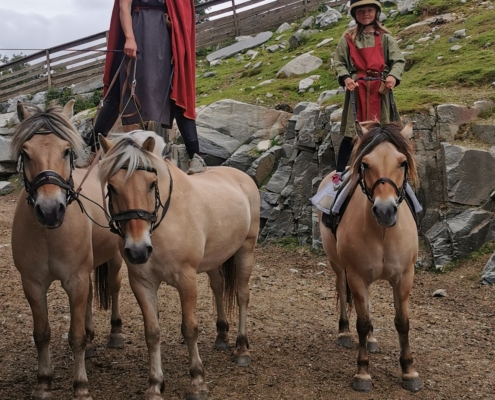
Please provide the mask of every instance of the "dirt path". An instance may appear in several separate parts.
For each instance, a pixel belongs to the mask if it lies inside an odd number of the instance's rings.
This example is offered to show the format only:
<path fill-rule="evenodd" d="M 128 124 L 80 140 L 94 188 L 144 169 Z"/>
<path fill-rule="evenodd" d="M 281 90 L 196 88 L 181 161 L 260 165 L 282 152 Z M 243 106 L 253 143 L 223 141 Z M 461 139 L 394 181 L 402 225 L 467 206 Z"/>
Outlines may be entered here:
<path fill-rule="evenodd" d="M 214 350 L 215 322 L 212 298 L 205 275 L 200 277 L 200 293 L 198 309 L 200 328 L 200 353 L 206 368 L 210 399 L 482 399 L 495 398 L 495 287 L 479 287 L 479 276 L 488 256 L 463 264 L 451 272 L 443 274 L 417 272 L 411 300 L 411 344 L 416 366 L 426 388 L 417 394 L 406 393 L 400 386 L 399 348 L 393 321 L 392 293 L 387 283 L 381 282 L 372 287 L 372 318 L 381 352 L 370 356 L 371 373 L 374 380 L 374 391 L 369 394 L 357 394 L 351 388 L 357 354 L 357 344 L 351 349 L 343 349 L 335 345 L 338 313 L 336 309 L 333 272 L 326 265 L 324 257 L 315 255 L 306 249 L 290 250 L 275 246 L 260 246 L 256 253 L 256 264 L 251 282 L 251 303 L 249 311 L 248 328 L 253 364 L 246 368 L 236 368 L 231 361 L 231 354 Z M 37 358 L 32 336 L 32 317 L 20 284 L 20 277 L 12 262 L 10 243 L 10 231 L 16 195 L 0 197 L 0 399 L 28 399 L 36 380 Z M 147 384 L 148 360 L 140 312 L 125 276 L 122 295 L 122 313 L 126 338 L 125 349 L 109 350 L 105 346 L 109 330 L 109 312 L 95 312 L 96 357 L 86 362 L 93 400 L 142 399 Z M 183 399 L 188 382 L 187 349 L 181 338 L 178 295 L 173 288 L 163 286 L 160 291 L 160 320 L 162 331 L 162 357 L 166 384 L 165 399 Z M 52 357 L 54 369 L 53 399 L 70 399 L 72 392 L 73 362 L 66 335 L 69 325 L 68 300 L 59 283 L 54 283 L 49 291 L 50 318 L 52 329 Z M 430 295 L 438 288 L 446 289 L 448 297 L 435 299 Z M 235 339 L 237 321 L 231 318 L 231 344 Z"/>

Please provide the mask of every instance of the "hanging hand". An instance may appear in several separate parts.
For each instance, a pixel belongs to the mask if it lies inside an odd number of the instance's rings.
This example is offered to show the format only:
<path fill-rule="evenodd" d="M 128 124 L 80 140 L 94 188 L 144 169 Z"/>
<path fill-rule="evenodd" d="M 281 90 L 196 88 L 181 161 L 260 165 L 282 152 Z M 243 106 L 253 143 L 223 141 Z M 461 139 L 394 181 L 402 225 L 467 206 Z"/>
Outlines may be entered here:
<path fill-rule="evenodd" d="M 136 42 L 134 38 L 127 38 L 125 43 L 124 50 L 124 54 L 129 57 L 134 59 L 135 58 L 136 58 L 137 51 L 137 49 L 138 51 Z"/>
<path fill-rule="evenodd" d="M 395 87 L 396 83 L 396 78 L 394 77 L 395 76 L 389 75 L 386 77 L 385 84 L 388 89 L 393 89 Z"/>
<path fill-rule="evenodd" d="M 359 85 L 358 83 L 353 80 L 353 79 L 349 77 L 350 78 L 346 78 L 344 82 L 346 89 L 350 91 L 354 91 L 356 87 L 360 86 Z"/>

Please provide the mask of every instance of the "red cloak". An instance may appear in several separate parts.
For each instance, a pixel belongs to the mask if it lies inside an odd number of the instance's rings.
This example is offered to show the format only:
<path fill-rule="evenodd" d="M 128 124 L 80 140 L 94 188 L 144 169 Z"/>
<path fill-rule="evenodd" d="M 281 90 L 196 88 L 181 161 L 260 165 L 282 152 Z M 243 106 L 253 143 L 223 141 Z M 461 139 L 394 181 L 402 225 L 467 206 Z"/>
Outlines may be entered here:
<path fill-rule="evenodd" d="M 183 115 L 190 119 L 195 119 L 196 115 L 195 110 L 195 73 L 196 51 L 195 10 L 193 0 L 165 0 L 172 25 L 171 39 L 171 43 L 174 66 L 174 71 L 172 83 L 171 99 L 179 106 L 185 110 Z M 120 20 L 120 0 L 115 0 L 110 23 L 107 48 L 109 50 L 123 50 L 117 48 L 120 34 L 122 30 Z M 111 70 L 115 56 L 115 52 L 108 52 L 106 56 L 103 81 L 104 84 L 103 95 L 107 92 L 112 79 Z"/>

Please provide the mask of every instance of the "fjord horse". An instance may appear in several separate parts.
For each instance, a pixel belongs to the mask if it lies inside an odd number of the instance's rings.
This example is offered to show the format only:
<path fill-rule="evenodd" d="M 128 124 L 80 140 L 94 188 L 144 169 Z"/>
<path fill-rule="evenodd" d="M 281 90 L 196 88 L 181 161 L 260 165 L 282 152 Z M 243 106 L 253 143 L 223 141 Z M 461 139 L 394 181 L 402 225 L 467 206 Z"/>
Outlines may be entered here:
<path fill-rule="evenodd" d="M 107 308 L 112 302 L 111 329 L 108 347 L 120 347 L 123 343 L 119 305 L 119 293 L 121 282 L 120 270 L 122 262 L 118 246 L 118 238 L 108 230 L 95 224 L 108 225 L 101 204 L 103 200 L 97 172 L 90 172 L 78 196 L 74 187 L 83 179 L 86 169 L 73 169 L 75 157 L 83 157 L 83 141 L 69 119 L 72 115 L 74 102 L 70 101 L 64 108 L 58 107 L 43 111 L 37 107 L 18 104 L 19 123 L 13 135 L 11 149 L 13 156 L 20 161 L 24 175 L 24 188 L 17 203 L 12 229 L 12 247 L 14 263 L 20 273 L 24 292 L 32 311 L 34 326 L 33 336 L 38 352 L 37 384 L 32 395 L 33 399 L 52 399 L 51 386 L 53 377 L 49 347 L 51 332 L 48 318 L 47 291 L 54 280 L 59 280 L 69 297 L 70 317 L 69 343 L 74 356 L 75 369 L 73 400 L 90 400 L 85 363 L 85 350 L 87 357 L 92 355 L 94 348 L 92 342 L 94 334 L 91 305 L 92 301 L 91 272 L 97 265 L 99 281 L 95 283 L 95 292 L 100 301 L 100 306 Z"/>
<path fill-rule="evenodd" d="M 228 325 L 222 305 L 223 295 L 227 300 L 227 309 L 232 308 L 236 294 L 239 311 L 239 324 L 234 356 L 237 365 L 244 366 L 251 362 L 246 326 L 247 309 L 250 293 L 248 284 L 253 265 L 253 253 L 259 231 L 260 211 L 260 199 L 257 186 L 247 174 L 230 167 L 209 168 L 202 174 L 187 175 L 171 162 L 154 153 L 155 145 L 164 140 L 152 132 L 141 132 L 147 135 L 145 140 L 137 139 L 135 134 L 124 135 L 112 142 L 100 136 L 100 142 L 105 153 L 100 165 L 100 178 L 103 185 L 108 184 L 109 210 L 115 230 L 122 237 L 121 252 L 128 266 L 130 284 L 142 311 L 150 363 L 149 385 L 144 396 L 147 400 L 160 399 L 165 387 L 161 362 L 157 296 L 158 287 L 164 281 L 178 290 L 182 309 L 181 331 L 189 351 L 191 381 L 187 393 L 187 399 L 207 399 L 204 368 L 198 352 L 198 325 L 196 316 L 197 294 L 197 273 L 208 272 L 217 303 L 217 334 L 216 347 L 228 347 Z"/>
<path fill-rule="evenodd" d="M 336 286 L 340 303 L 339 337 L 338 344 L 350 346 L 349 324 L 346 312 L 346 284 L 354 301 L 357 317 L 356 325 L 359 338 L 358 373 L 354 376 L 353 389 L 360 391 L 368 391 L 372 389 L 371 377 L 368 371 L 368 351 L 378 351 L 376 340 L 372 337 L 373 328 L 370 320 L 368 291 L 371 284 L 378 279 L 388 280 L 393 289 L 395 312 L 395 326 L 398 333 L 400 346 L 400 362 L 402 369 L 402 385 L 406 390 L 415 391 L 421 389 L 421 381 L 414 367 L 408 336 L 409 328 L 408 301 L 413 282 L 415 264 L 418 252 L 418 238 L 416 222 L 408 205 L 404 202 L 405 186 L 408 179 L 417 184 L 416 160 L 408 139 L 413 129 L 410 123 L 403 130 L 400 125 L 394 123 L 385 125 L 367 124 L 369 130 L 357 127 L 359 139 L 355 145 L 351 162 L 349 183 L 352 192 L 350 200 L 334 235 L 326 222 L 326 216 L 319 211 L 319 222 L 324 250 L 334 271 L 337 275 Z M 319 191 L 332 180 L 332 172 L 320 184 Z"/>

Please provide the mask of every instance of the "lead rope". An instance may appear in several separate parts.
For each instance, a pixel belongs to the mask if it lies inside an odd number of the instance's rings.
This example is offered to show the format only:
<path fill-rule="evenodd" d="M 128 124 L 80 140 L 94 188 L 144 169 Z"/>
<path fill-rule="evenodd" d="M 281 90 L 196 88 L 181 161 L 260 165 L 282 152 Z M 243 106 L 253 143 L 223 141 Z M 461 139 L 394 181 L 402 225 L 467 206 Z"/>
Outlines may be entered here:
<path fill-rule="evenodd" d="M 129 97 L 124 107 L 123 107 L 119 116 L 121 119 L 122 117 L 126 118 L 134 116 L 136 114 L 139 116 L 141 128 L 145 129 L 144 121 L 140 112 L 141 106 L 140 102 L 135 93 L 137 82 L 136 76 L 137 66 L 137 56 L 134 60 L 134 64 L 133 79 L 130 85 L 131 92 Z M 135 113 L 125 114 L 124 113 L 129 104 L 132 98 L 136 109 Z M 125 88 L 129 74 L 132 62 L 132 58 L 128 63 L 127 70 L 127 76 L 123 86 Z M 123 100 L 124 93 L 122 93 L 122 98 Z"/>

